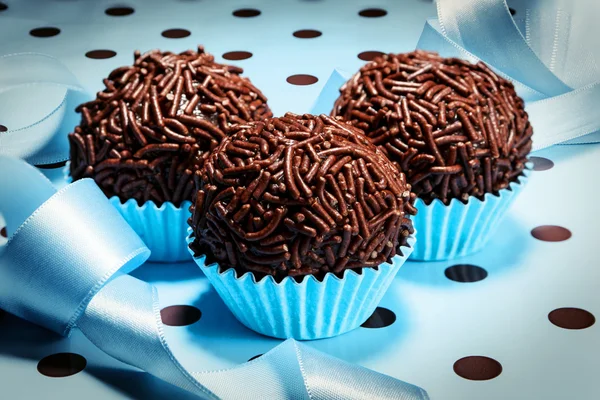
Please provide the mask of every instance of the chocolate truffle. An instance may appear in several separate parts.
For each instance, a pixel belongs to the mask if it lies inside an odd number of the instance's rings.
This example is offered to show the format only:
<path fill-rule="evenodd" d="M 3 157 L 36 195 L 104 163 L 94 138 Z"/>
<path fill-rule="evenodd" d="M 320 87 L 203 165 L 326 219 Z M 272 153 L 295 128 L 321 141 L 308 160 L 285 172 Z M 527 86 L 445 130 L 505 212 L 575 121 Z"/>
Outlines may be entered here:
<path fill-rule="evenodd" d="M 117 68 L 104 81 L 105 89 L 97 94 L 96 99 L 77 107 L 82 116 L 81 123 L 69 137 L 71 148 L 71 174 L 74 180 L 92 176 L 108 197 L 117 196 L 124 202 L 132 197 L 140 204 L 152 199 L 158 206 L 165 202 L 171 202 L 178 206 L 185 200 L 191 200 L 193 193 L 193 173 L 202 166 L 203 158 L 227 136 L 231 125 L 272 116 L 266 103 L 267 99 L 248 79 L 240 76 L 242 68 L 214 63 L 214 57 L 199 47 L 197 52 L 191 50 L 178 54 L 156 50 L 141 54 L 136 51 L 134 65 Z"/>
<path fill-rule="evenodd" d="M 343 270 L 377 266 L 393 257 L 413 229 L 408 215 L 415 213 L 413 202 L 415 197 L 405 179 L 384 155 L 373 146 L 360 130 L 327 116 L 296 115 L 289 113 L 282 117 L 235 126 L 232 132 L 207 159 L 202 170 L 196 173 L 197 194 L 191 208 L 193 214 L 190 221 L 195 239 L 191 246 L 198 253 L 213 256 L 223 270 L 234 268 L 240 273 L 251 271 L 257 276 L 272 275 L 278 280 L 286 276 L 323 275 L 328 272 L 340 274 Z"/>
<path fill-rule="evenodd" d="M 364 130 L 369 138 L 405 173 L 413 191 L 428 204 L 436 198 L 447 204 L 454 197 L 466 203 L 470 195 L 483 198 L 485 193 L 498 193 L 521 175 L 532 146 L 531 138 L 533 131 L 524 108 L 524 101 L 517 96 L 512 83 L 500 77 L 481 61 L 475 65 L 459 59 L 441 57 L 432 52 L 416 51 L 408 54 L 391 54 L 378 57 L 364 66 L 340 89 L 341 95 L 336 101 L 332 115 L 342 117 L 353 125 Z"/>

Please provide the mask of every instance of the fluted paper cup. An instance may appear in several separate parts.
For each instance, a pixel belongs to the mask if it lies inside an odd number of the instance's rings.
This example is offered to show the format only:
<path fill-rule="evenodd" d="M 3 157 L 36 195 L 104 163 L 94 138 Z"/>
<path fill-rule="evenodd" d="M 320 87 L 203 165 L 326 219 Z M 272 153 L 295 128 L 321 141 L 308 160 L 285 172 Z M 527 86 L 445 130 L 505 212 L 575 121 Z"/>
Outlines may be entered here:
<path fill-rule="evenodd" d="M 180 207 L 176 207 L 173 203 L 165 202 L 160 208 L 152 201 L 148 201 L 140 207 L 134 199 L 130 199 L 124 203 L 115 195 L 108 200 L 115 207 L 151 251 L 148 261 L 153 262 L 176 262 L 187 261 L 191 259 L 187 246 L 186 239 L 188 226 L 187 221 L 191 214 L 189 210 L 191 202 L 187 201 L 182 203 Z M 69 183 L 73 182 L 70 173 L 70 162 L 67 163 L 63 170 L 64 179 Z"/>
<path fill-rule="evenodd" d="M 326 274 L 322 282 L 311 275 L 304 277 L 301 283 L 287 276 L 279 283 L 270 275 L 258 281 L 250 271 L 238 277 L 233 269 L 221 270 L 217 263 L 206 265 L 204 255 L 194 258 L 226 305 L 240 322 L 250 329 L 264 335 L 281 339 L 292 338 L 299 340 L 312 340 L 336 336 L 357 328 L 369 318 L 381 300 L 398 271 L 412 251 L 416 240 L 413 235 L 407 239 L 409 246 L 401 247 L 401 254 L 394 256 L 391 263 L 385 263 L 376 268 L 363 268 L 360 274 L 350 270 L 345 270 L 341 278 L 331 273 Z M 188 243 L 193 242 L 193 237 L 188 236 Z"/>
<path fill-rule="evenodd" d="M 447 260 L 469 255 L 481 250 L 493 235 L 508 210 L 527 182 L 528 170 L 524 170 L 525 175 L 519 177 L 517 181 L 511 183 L 508 188 L 501 190 L 498 195 L 486 193 L 483 200 L 471 196 L 466 204 L 453 198 L 448 206 L 436 198 L 430 205 L 419 199 L 414 203 L 418 210 L 417 215 L 413 217 L 413 225 L 418 228 L 417 242 L 410 258 L 411 260 L 426 261 L 436 261 Z"/>
<path fill-rule="evenodd" d="M 178 262 L 191 260 L 187 247 L 186 238 L 188 225 L 187 221 L 191 214 L 189 210 L 191 203 L 187 201 L 183 202 L 179 208 L 172 203 L 166 202 L 159 207 L 152 201 L 148 201 L 140 207 L 134 199 L 130 199 L 123 204 L 119 198 L 115 196 L 109 199 L 111 204 L 115 207 L 151 251 L 150 262 Z"/>

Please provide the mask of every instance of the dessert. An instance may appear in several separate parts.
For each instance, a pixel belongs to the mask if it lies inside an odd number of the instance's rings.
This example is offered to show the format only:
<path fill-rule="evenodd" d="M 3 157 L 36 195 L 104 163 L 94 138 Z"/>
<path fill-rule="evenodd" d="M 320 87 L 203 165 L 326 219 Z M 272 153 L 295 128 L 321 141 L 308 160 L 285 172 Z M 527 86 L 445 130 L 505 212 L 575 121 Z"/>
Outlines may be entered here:
<path fill-rule="evenodd" d="M 280 338 L 315 339 L 334 336 L 358 327 L 372 314 L 399 269 L 409 255 L 415 242 L 410 217 L 415 211 L 412 204 L 415 197 L 401 172 L 356 128 L 329 116 L 296 115 L 288 113 L 284 117 L 238 125 L 231 129 L 231 134 L 208 156 L 202 169 L 195 173 L 197 192 L 192 207 L 190 248 L 195 260 L 233 314 L 245 325 L 262 334 Z"/>
<path fill-rule="evenodd" d="M 342 117 L 353 125 L 365 130 L 368 137 L 406 174 L 413 191 L 428 204 L 436 198 L 447 204 L 455 197 L 466 203 L 471 195 L 482 199 L 485 193 L 497 194 L 522 175 L 532 144 L 531 138 L 533 131 L 524 108 L 524 101 L 516 94 L 512 83 L 500 77 L 481 62 L 474 64 L 456 58 L 443 58 L 434 53 L 417 51 L 407 54 L 392 54 L 381 56 L 366 65 L 342 87 L 332 115 Z"/>
<path fill-rule="evenodd" d="M 412 231 L 412 225 L 407 217 L 414 211 L 409 188 L 404 178 L 382 154 L 378 153 L 360 131 L 328 117 L 298 116 L 288 113 L 285 117 L 236 126 L 231 133 L 206 160 L 203 170 L 197 172 L 198 190 L 192 209 L 192 224 L 197 244 L 212 254 L 223 269 L 234 268 L 242 273 L 248 271 L 262 276 L 272 275 L 278 278 L 311 274 L 340 273 L 345 269 L 375 267 L 393 257 Z"/>
<path fill-rule="evenodd" d="M 404 173 L 418 198 L 415 204 L 419 212 L 414 220 L 420 236 L 412 256 L 415 260 L 443 260 L 470 254 L 482 248 L 496 228 L 525 181 L 527 156 L 531 150 L 533 130 L 524 107 L 524 102 L 516 93 L 512 84 L 495 73 L 482 62 L 474 64 L 455 58 L 444 58 L 434 53 L 418 50 L 411 53 L 383 55 L 362 67 L 341 89 L 332 113 L 364 131 L 371 141 Z"/>
<path fill-rule="evenodd" d="M 205 157 L 228 135 L 231 125 L 272 116 L 265 97 L 248 79 L 241 76 L 242 68 L 215 63 L 214 57 L 199 47 L 197 51 L 188 51 L 178 54 L 155 50 L 142 54 L 136 51 L 134 65 L 117 68 L 104 80 L 105 89 L 97 93 L 97 98 L 76 108 L 82 115 L 81 122 L 69 136 L 71 157 L 70 174 L 73 179 L 92 178 L 152 251 L 150 261 L 181 261 L 189 258 L 185 239 L 189 204 L 194 192 L 193 173 L 201 168 Z"/>
<path fill-rule="evenodd" d="M 159 206 L 165 202 L 170 202 L 177 206 L 192 196 L 194 171 L 200 168 L 206 152 L 216 147 L 226 136 L 231 125 L 271 116 L 265 97 L 248 79 L 240 76 L 242 68 L 214 63 L 214 57 L 199 47 L 198 52 L 187 51 L 180 54 L 155 50 L 142 54 L 136 52 L 134 65 L 117 68 L 104 80 L 105 89 L 97 94 L 96 99 L 82 105 L 76 110 L 82 114 L 81 123 L 69 137 L 71 148 L 71 160 L 70 173 L 74 180 L 90 177 L 95 180 L 108 197 L 117 196 L 124 202 L 133 197 L 140 205 L 151 200 Z"/>

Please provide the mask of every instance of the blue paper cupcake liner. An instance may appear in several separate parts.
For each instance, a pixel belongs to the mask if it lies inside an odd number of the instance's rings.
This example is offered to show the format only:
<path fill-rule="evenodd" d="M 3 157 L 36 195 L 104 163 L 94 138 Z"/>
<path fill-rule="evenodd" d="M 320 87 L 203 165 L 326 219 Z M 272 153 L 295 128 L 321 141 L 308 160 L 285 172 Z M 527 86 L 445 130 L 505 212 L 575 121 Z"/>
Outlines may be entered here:
<path fill-rule="evenodd" d="M 191 202 L 187 201 L 182 203 L 180 207 L 176 207 L 168 201 L 159 207 L 152 201 L 146 202 L 140 207 L 134 199 L 130 199 L 123 204 L 118 197 L 114 196 L 109 199 L 110 203 L 114 206 L 151 251 L 148 261 L 153 262 L 176 262 L 187 261 L 191 259 L 187 246 L 186 239 L 188 227 L 187 219 L 192 215 L 189 211 Z M 62 171 L 67 182 L 73 182 L 70 173 L 70 162 L 68 162 Z"/>
<path fill-rule="evenodd" d="M 299 284 L 294 278 L 286 277 L 278 284 L 271 275 L 266 277 L 257 282 L 253 273 L 245 273 L 239 278 L 233 269 L 221 270 L 217 263 L 205 265 L 206 256 L 194 258 L 217 292 L 236 318 L 248 328 L 264 335 L 283 339 L 312 340 L 336 336 L 357 328 L 369 318 L 378 305 L 393 279 L 412 251 L 416 240 L 412 235 L 408 240 L 409 247 L 401 247 L 402 254 L 392 258 L 392 262 L 381 264 L 378 268 L 363 268 L 360 274 L 350 270 L 345 270 L 341 279 L 331 273 L 326 274 L 322 282 L 311 275 L 307 276 Z M 194 241 L 190 235 L 188 243 Z"/>
<path fill-rule="evenodd" d="M 413 224 L 418 229 L 417 242 L 410 258 L 411 260 L 426 261 L 436 261 L 447 260 L 470 255 L 482 249 L 494 233 L 508 210 L 525 185 L 529 171 L 525 169 L 524 176 L 519 177 L 518 181 L 510 183 L 509 188 L 500 191 L 498 196 L 487 192 L 482 200 L 471 196 L 466 205 L 457 199 L 452 199 L 449 205 L 444 204 L 436 198 L 429 206 L 419 198 L 414 204 L 418 210 L 417 214 L 413 219 Z"/>
<path fill-rule="evenodd" d="M 170 202 L 163 203 L 159 208 L 154 202 L 149 201 L 140 206 L 133 198 L 123 203 L 116 196 L 109 199 L 110 203 L 115 207 L 151 251 L 149 262 L 178 262 L 191 260 L 186 241 L 188 225 L 187 221 L 191 214 L 189 210 L 191 202 L 187 201 L 183 202 L 180 207 L 176 207 Z"/>

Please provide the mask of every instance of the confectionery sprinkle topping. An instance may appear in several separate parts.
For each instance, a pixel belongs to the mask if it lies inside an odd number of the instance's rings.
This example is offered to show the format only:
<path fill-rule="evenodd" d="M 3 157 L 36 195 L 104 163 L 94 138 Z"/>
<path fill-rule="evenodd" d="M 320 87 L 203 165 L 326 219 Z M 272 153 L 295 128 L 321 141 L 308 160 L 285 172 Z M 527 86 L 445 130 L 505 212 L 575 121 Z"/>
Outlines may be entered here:
<path fill-rule="evenodd" d="M 227 136 L 231 125 L 272 116 L 265 97 L 248 79 L 240 76 L 242 68 L 214 63 L 214 57 L 199 47 L 198 51 L 188 51 L 177 54 L 155 50 L 142 54 L 136 51 L 134 65 L 117 68 L 104 80 L 105 89 L 97 94 L 96 99 L 77 107 L 82 116 L 81 123 L 69 137 L 71 148 L 71 174 L 74 180 L 86 177 L 93 177 L 107 196 L 119 196 L 123 202 L 133 197 L 140 204 L 152 199 L 158 206 L 167 201 L 177 205 L 193 196 L 193 172 L 201 167 L 203 158 Z"/>
<path fill-rule="evenodd" d="M 196 239 L 192 246 L 196 252 L 213 256 L 223 269 L 234 268 L 240 273 L 251 271 L 260 277 L 270 274 L 279 280 L 285 276 L 322 275 L 328 272 L 340 274 L 343 270 L 377 266 L 393 257 L 413 231 L 411 222 L 407 217 L 416 211 L 412 203 L 416 197 L 405 182 L 405 176 L 396 169 L 386 157 L 373 146 L 360 130 L 327 116 L 296 115 L 288 113 L 284 117 L 235 126 L 231 133 L 207 159 L 202 170 L 195 175 L 198 190 L 192 208 L 191 224 Z"/>
<path fill-rule="evenodd" d="M 475 65 L 459 59 L 441 57 L 432 52 L 416 51 L 408 54 L 391 54 L 378 57 L 366 65 L 340 89 L 341 95 L 336 102 L 332 115 L 340 116 L 355 126 L 364 130 L 369 138 L 404 172 L 415 193 L 427 203 L 437 198 L 447 204 L 453 197 L 466 202 L 471 195 L 482 198 L 485 193 L 495 193 L 506 188 L 522 174 L 532 145 L 531 137 L 533 133 L 522 99 L 517 96 L 512 83 L 500 77 L 481 61 Z"/>

